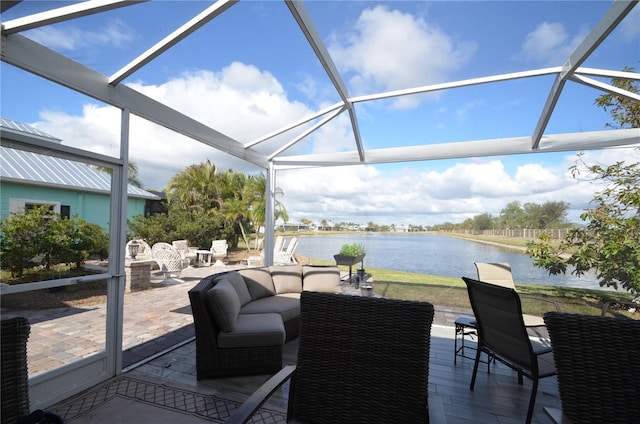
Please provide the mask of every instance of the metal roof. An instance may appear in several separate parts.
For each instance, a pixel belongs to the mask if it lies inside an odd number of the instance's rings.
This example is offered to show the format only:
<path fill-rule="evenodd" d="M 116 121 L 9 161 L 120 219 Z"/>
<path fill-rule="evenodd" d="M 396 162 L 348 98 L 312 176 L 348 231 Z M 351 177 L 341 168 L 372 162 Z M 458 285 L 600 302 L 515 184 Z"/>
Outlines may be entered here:
<path fill-rule="evenodd" d="M 47 186 L 63 187 L 68 189 L 109 193 L 112 179 L 105 173 L 82 163 L 46 155 L 0 146 L 0 180 Z M 20 132 L 59 143 L 60 139 L 38 130 L 34 127 L 4 118 L 0 118 L 0 125 L 3 140 L 7 135 L 5 130 Z M 159 199 L 159 197 L 147 191 L 129 184 L 128 189 L 128 196 L 150 199 Z"/>
<path fill-rule="evenodd" d="M 38 129 L 30 125 L 22 123 L 6 118 L 0 117 L 0 126 L 3 131 L 12 131 L 25 133 L 47 139 L 52 142 L 61 142 L 62 140 L 52 135 Z"/>

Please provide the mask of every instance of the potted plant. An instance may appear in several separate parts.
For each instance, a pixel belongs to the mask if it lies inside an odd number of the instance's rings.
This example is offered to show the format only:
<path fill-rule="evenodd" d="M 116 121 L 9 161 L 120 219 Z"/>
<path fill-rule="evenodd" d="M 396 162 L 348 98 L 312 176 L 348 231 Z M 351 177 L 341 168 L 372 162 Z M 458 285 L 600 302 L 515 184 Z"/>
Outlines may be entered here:
<path fill-rule="evenodd" d="M 337 265 L 342 265 L 349 266 L 349 282 L 351 282 L 352 270 L 352 266 L 360 262 L 361 266 L 362 274 L 364 274 L 363 264 L 363 260 L 366 254 L 366 249 L 364 245 L 360 243 L 354 243 L 350 244 L 343 244 L 338 254 L 334 255 L 335 260 Z M 356 283 L 356 288 L 358 288 L 359 280 Z"/>

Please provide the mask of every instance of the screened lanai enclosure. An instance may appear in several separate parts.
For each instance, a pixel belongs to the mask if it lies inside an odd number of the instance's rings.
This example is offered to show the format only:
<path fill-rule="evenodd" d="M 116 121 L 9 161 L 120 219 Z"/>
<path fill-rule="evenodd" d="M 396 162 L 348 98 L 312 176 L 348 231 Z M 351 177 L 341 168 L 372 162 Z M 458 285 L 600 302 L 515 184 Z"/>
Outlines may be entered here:
<path fill-rule="evenodd" d="M 2 117 L 28 123 L 62 140 L 54 144 L 41 137 L 2 133 L 4 146 L 110 168 L 111 182 L 108 268 L 90 277 L 51 280 L 0 288 L 2 295 L 42 290 L 89 282 L 102 283 L 106 298 L 103 332 L 88 353 L 78 360 L 59 365 L 31 378 L 31 395 L 34 406 L 49 405 L 121 372 L 125 260 L 127 169 L 130 159 L 140 168 L 141 175 L 161 189 L 166 176 L 209 157 L 217 166 L 267 175 L 267 208 L 265 230 L 265 263 L 272 263 L 275 189 L 279 172 L 296 169 L 425 162 L 442 160 L 637 147 L 640 143 L 640 129 L 610 127 L 593 100 L 606 92 L 630 101 L 640 102 L 640 94 L 612 85 L 612 79 L 640 80 L 638 31 L 640 16 L 636 1 L 552 1 L 526 2 L 529 9 L 522 14 L 523 2 L 487 2 L 195 1 L 124 1 L 100 0 L 83 2 L 45 1 L 2 1 Z M 467 110 L 470 117 L 441 130 L 443 120 Z M 535 18 L 534 26 L 523 26 L 523 18 Z M 441 101 L 446 98 L 454 107 L 447 110 Z M 567 32 L 555 31 L 562 22 Z"/>

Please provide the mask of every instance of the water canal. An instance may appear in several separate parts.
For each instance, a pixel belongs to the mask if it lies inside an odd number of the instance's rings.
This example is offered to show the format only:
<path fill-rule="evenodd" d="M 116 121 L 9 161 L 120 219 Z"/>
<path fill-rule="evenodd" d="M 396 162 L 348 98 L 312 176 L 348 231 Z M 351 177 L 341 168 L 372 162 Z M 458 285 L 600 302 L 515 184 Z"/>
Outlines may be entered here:
<path fill-rule="evenodd" d="M 300 236 L 296 254 L 322 260 L 333 261 L 333 255 L 339 252 L 341 246 L 346 243 L 363 243 L 367 250 L 363 266 L 453 277 L 469 276 L 476 277 L 476 271 L 473 262 L 507 262 L 511 265 L 515 282 L 520 283 L 529 283 L 581 288 L 601 289 L 593 272 L 578 278 L 568 272 L 564 275 L 550 276 L 546 270 L 534 267 L 531 258 L 518 249 L 509 248 L 444 236 L 427 234 L 375 233 L 354 234 L 350 233 L 314 236 Z"/>

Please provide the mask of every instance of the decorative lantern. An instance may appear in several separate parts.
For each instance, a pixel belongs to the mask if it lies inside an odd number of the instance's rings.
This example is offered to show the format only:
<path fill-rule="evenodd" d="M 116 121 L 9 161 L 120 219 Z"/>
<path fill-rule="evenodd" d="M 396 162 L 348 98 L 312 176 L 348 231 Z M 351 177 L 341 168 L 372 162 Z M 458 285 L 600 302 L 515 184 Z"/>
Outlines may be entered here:
<path fill-rule="evenodd" d="M 140 246 L 138 242 L 134 241 L 132 241 L 128 246 L 129 254 L 130 258 L 135 260 L 136 257 L 139 252 L 139 250 Z"/>

